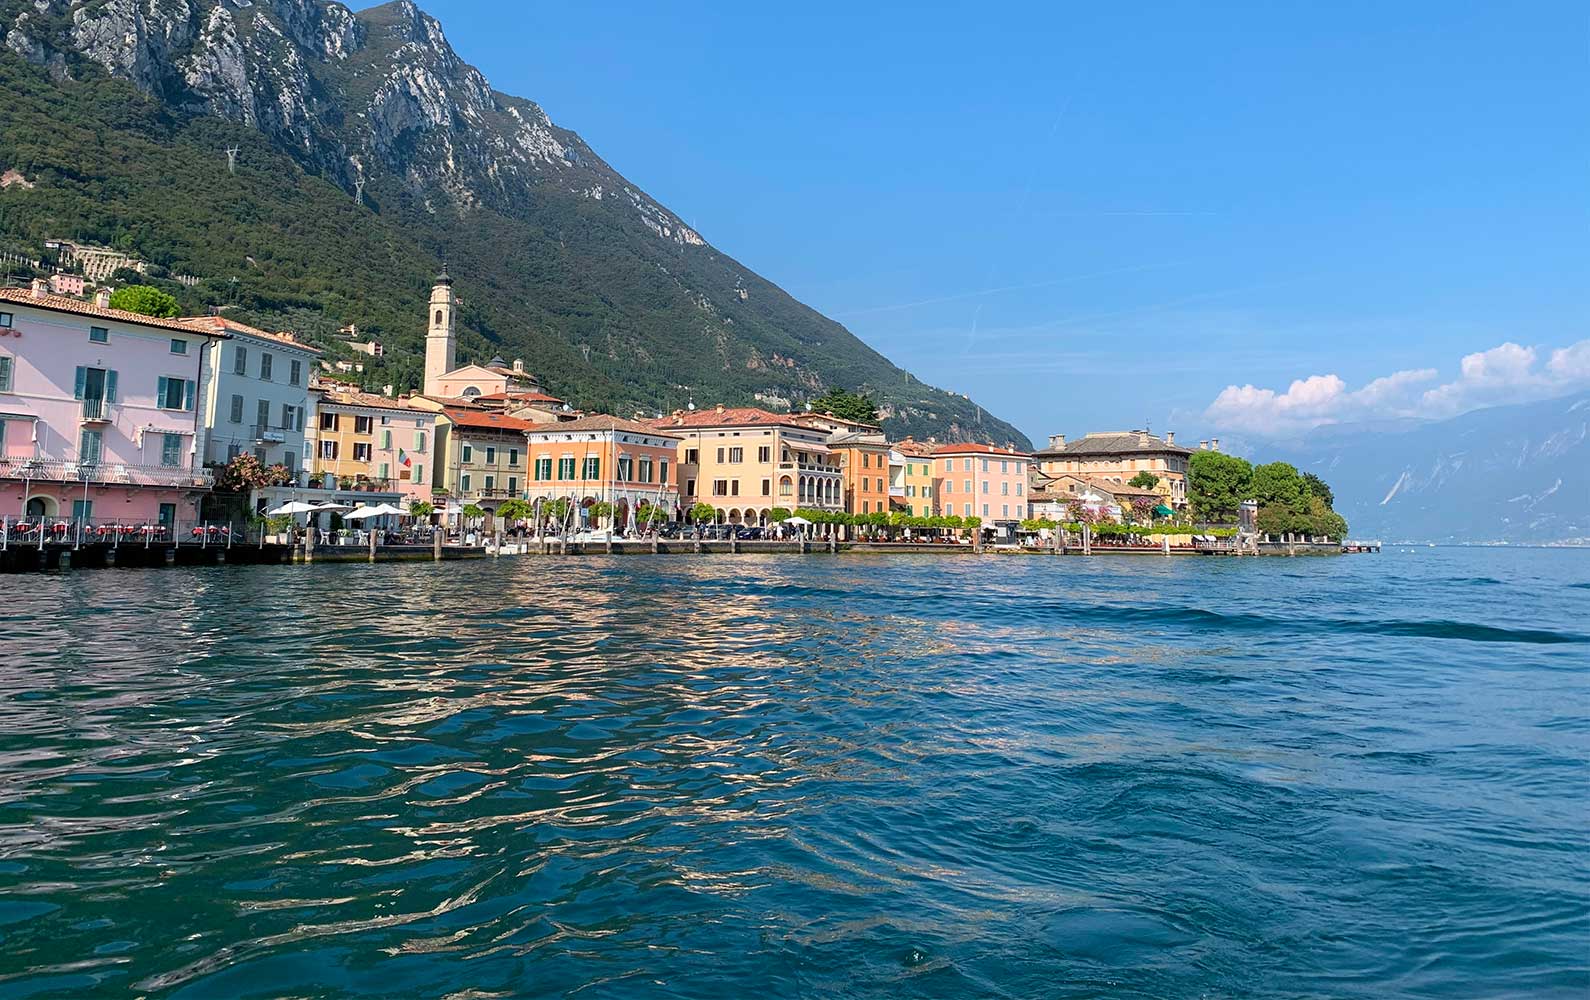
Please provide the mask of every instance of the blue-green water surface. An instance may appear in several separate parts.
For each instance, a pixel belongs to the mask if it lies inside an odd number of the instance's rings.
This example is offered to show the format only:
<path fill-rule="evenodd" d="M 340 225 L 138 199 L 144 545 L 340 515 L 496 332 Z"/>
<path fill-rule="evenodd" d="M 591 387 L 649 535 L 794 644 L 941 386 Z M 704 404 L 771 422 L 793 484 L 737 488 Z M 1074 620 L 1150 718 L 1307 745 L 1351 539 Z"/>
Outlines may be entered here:
<path fill-rule="evenodd" d="M 9 578 L 0 634 L 0 1000 L 30 997 L 1259 997 L 1584 997 L 1590 993 L 1590 551 L 1400 550 L 1338 559 L 729 556 L 508 559 L 496 563 L 98 571 Z"/>

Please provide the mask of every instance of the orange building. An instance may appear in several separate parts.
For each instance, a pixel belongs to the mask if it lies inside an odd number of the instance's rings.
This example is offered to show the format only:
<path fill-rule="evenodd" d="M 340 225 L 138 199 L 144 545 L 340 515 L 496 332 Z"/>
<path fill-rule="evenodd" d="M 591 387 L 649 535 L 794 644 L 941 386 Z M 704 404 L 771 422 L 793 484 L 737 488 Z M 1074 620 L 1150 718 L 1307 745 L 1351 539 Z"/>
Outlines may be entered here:
<path fill-rule="evenodd" d="M 333 385 L 321 385 L 314 419 L 306 429 L 306 447 L 311 456 L 311 480 L 331 484 L 326 488 L 359 489 L 398 493 L 407 500 L 431 501 L 432 441 L 437 414 L 411 405 L 408 401 Z"/>
<path fill-rule="evenodd" d="M 825 430 L 828 435 L 826 443 L 838 461 L 842 477 L 842 500 L 844 512 L 854 514 L 869 514 L 890 511 L 890 472 L 889 463 L 890 445 L 878 425 L 837 417 L 831 413 L 802 413 L 793 416 L 799 424 Z"/>
<path fill-rule="evenodd" d="M 530 477 L 526 487 L 529 501 L 544 503 L 564 498 L 582 510 L 599 501 L 615 504 L 614 522 L 622 527 L 629 522 L 629 514 L 642 500 L 665 508 L 675 520 L 680 497 L 673 481 L 680 437 L 664 429 L 608 415 L 594 415 L 567 422 L 529 424 L 523 432 L 529 448 Z"/>
<path fill-rule="evenodd" d="M 705 411 L 675 411 L 671 416 L 648 422 L 652 427 L 679 436 L 677 475 L 681 507 L 687 508 L 701 501 L 717 509 L 719 522 L 765 526 L 774 507 L 792 510 L 799 508 L 843 509 L 842 473 L 837 458 L 827 444 L 828 430 L 801 422 L 796 415 L 775 413 L 755 407 L 728 408 L 721 405 Z"/>

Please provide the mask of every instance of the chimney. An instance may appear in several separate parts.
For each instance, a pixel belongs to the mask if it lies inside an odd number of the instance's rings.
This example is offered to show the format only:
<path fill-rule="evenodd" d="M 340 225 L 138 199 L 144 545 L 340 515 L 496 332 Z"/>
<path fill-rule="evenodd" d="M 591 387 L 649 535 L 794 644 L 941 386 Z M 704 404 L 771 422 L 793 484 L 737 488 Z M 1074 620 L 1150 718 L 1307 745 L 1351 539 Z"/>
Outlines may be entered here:
<path fill-rule="evenodd" d="M 31 284 L 31 296 L 35 299 L 43 299 L 47 293 L 47 283 L 44 279 L 34 278 Z"/>
<path fill-rule="evenodd" d="M 1063 434 L 1053 434 L 1049 436 L 1050 448 L 1055 450 L 1062 449 L 1066 446 L 1066 436 Z"/>
<path fill-rule="evenodd" d="M 722 403 L 718 403 L 715 408 L 715 412 L 720 415 L 725 412 L 725 408 Z"/>
<path fill-rule="evenodd" d="M 95 292 L 94 304 L 100 308 L 110 308 L 111 290 L 107 287 L 101 287 Z"/>
<path fill-rule="evenodd" d="M 1165 441 L 1167 445 L 1174 445 L 1175 441 L 1175 431 L 1166 432 Z"/>
<path fill-rule="evenodd" d="M 1208 450 L 1208 440 L 1200 440 L 1198 444 L 1198 450 Z"/>
<path fill-rule="evenodd" d="M 1210 441 L 1210 450 L 1218 452 L 1220 449 L 1219 438 L 1212 438 Z"/>
<path fill-rule="evenodd" d="M 384 395 L 388 397 L 392 397 L 394 393 L 395 388 L 393 384 L 385 384 L 382 390 Z"/>

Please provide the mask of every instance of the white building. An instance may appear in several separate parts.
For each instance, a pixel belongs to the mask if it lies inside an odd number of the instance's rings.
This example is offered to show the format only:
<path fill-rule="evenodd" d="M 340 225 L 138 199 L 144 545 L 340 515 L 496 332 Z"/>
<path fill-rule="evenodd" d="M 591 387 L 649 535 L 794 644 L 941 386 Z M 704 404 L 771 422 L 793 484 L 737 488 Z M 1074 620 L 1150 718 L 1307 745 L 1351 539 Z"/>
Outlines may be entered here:
<path fill-rule="evenodd" d="M 306 467 L 305 426 L 311 418 L 309 388 L 311 369 L 320 351 L 284 333 L 270 333 L 219 316 L 185 319 L 182 323 L 206 332 L 227 334 L 231 339 L 212 343 L 210 365 L 216 376 L 209 382 L 205 410 L 207 433 L 204 461 L 208 464 L 224 464 L 242 453 L 252 453 L 266 466 L 282 464 L 295 473 Z"/>

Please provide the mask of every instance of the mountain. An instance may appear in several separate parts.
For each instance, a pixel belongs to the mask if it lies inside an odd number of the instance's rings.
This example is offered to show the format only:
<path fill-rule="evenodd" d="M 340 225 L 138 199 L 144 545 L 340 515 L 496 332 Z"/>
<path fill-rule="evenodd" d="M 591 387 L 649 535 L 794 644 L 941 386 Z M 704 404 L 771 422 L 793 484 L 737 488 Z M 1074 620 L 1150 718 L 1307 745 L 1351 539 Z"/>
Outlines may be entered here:
<path fill-rule="evenodd" d="M 1478 410 L 1444 421 L 1321 428 L 1300 445 L 1264 448 L 1266 457 L 1284 460 L 1324 478 L 1335 490 L 1335 508 L 1348 519 L 1354 536 L 1413 541 L 1537 543 L 1576 542 L 1590 544 L 1590 392 L 1558 399 Z"/>
<path fill-rule="evenodd" d="M 524 357 L 552 391 L 587 406 L 623 412 L 720 403 L 796 404 L 835 385 L 872 394 L 891 433 L 1029 444 L 1024 434 L 962 397 L 923 384 L 829 320 L 712 246 L 530 101 L 498 92 L 451 49 L 438 22 L 405 0 L 358 12 L 317 0 L 0 0 L 0 177 L 1 250 L 34 250 L 54 236 L 115 245 L 157 265 L 153 273 L 198 276 L 197 285 L 172 285 L 188 308 L 233 304 L 244 319 L 292 328 L 335 350 L 337 327 L 353 322 L 389 349 L 367 378 L 412 387 L 419 381 L 423 309 L 431 277 L 445 260 L 464 301 L 461 358 Z"/>

